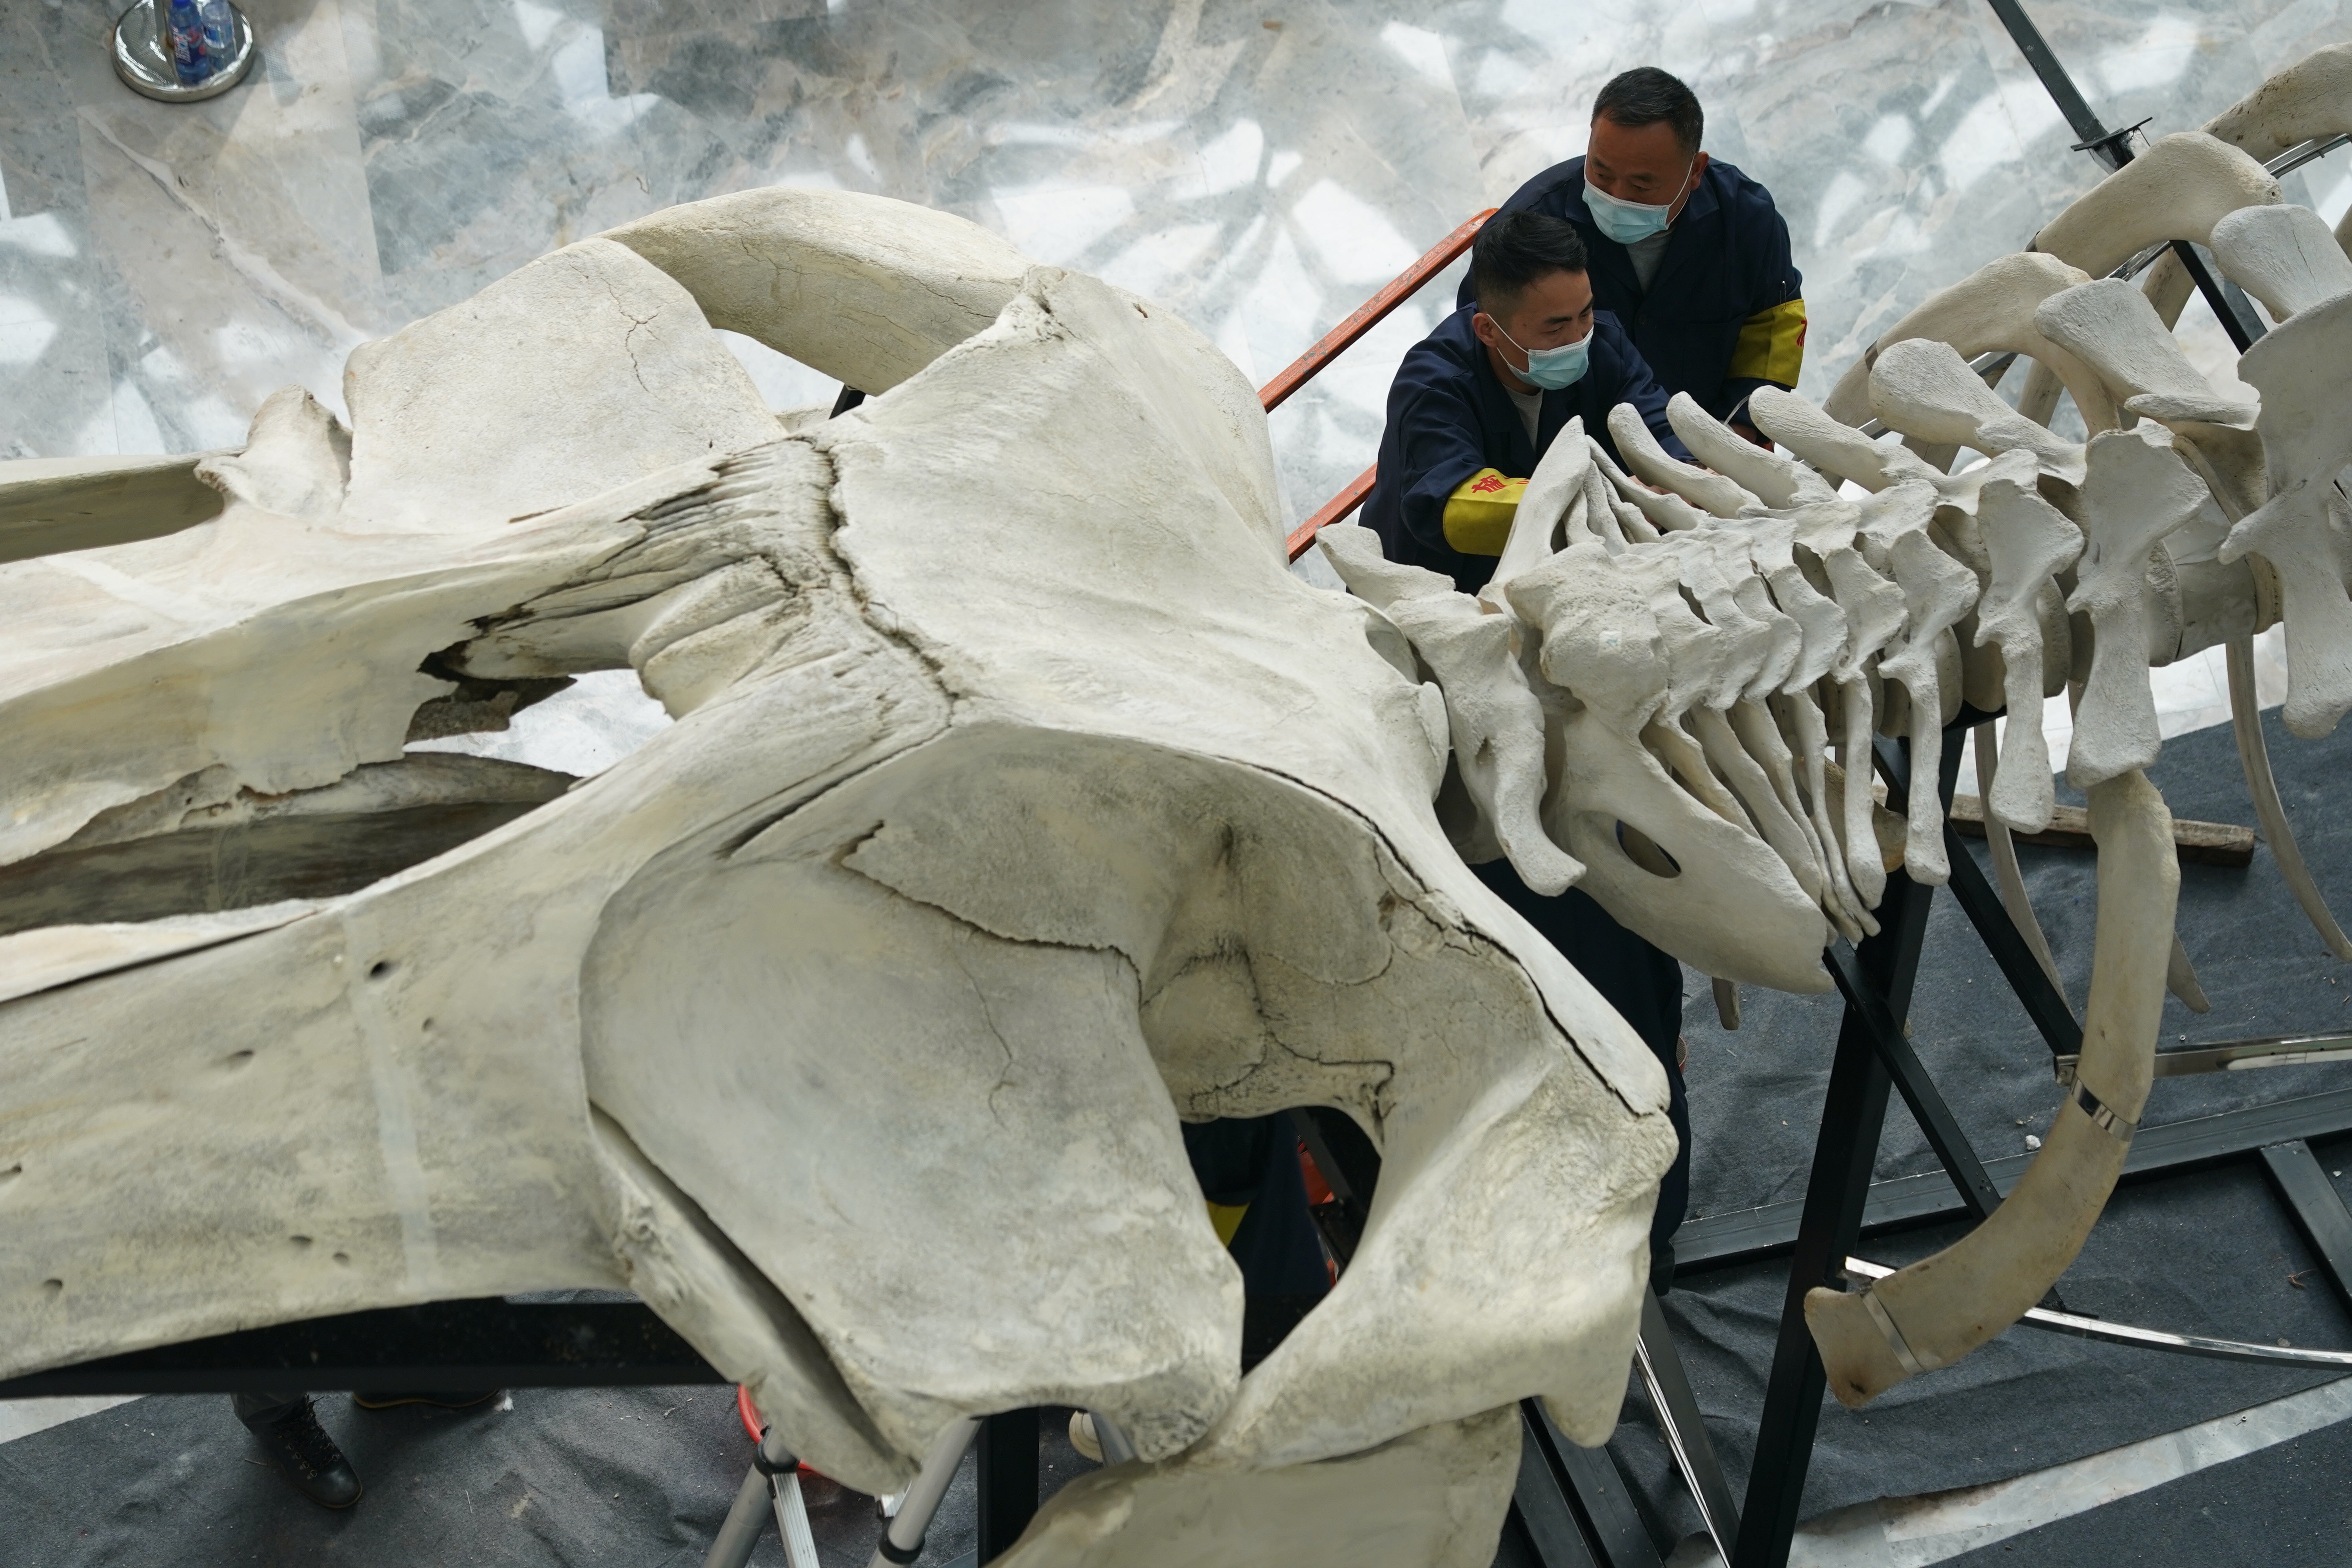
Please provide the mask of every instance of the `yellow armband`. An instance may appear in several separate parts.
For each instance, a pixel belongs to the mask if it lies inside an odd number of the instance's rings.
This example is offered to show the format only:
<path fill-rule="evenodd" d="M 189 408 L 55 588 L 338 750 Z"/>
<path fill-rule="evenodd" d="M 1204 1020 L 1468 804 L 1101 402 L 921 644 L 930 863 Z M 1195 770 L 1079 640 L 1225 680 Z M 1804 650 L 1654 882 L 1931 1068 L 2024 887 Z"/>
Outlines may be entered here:
<path fill-rule="evenodd" d="M 1464 554 L 1500 556 L 1528 480 L 1525 479 L 1507 479 L 1489 467 L 1465 481 L 1450 494 L 1441 518 L 1447 544 Z"/>
<path fill-rule="evenodd" d="M 1799 378 L 1802 364 L 1807 322 L 1806 307 L 1801 298 L 1767 309 L 1749 317 L 1742 326 L 1726 371 L 1728 377 L 1761 379 L 1793 388 Z"/>

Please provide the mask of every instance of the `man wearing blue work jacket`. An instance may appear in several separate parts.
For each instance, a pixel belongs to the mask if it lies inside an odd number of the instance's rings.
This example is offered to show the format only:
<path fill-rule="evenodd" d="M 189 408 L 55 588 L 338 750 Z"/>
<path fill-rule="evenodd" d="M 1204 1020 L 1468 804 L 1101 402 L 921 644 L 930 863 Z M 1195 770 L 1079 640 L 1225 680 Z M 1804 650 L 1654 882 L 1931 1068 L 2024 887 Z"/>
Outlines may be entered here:
<path fill-rule="evenodd" d="M 1793 390 L 1801 369 L 1806 323 L 1801 276 L 1791 261 L 1788 229 L 1767 188 L 1702 150 L 1704 110 L 1687 86 L 1664 70 L 1644 67 L 1622 73 L 1606 84 L 1595 100 L 1587 153 L 1536 174 L 1506 201 L 1497 215 L 1528 210 L 1563 218 L 1576 226 L 1590 253 L 1591 286 L 1598 307 L 1616 316 L 1667 393 L 1687 392 L 1704 409 L 1763 445 L 1747 415 L 1748 395 L 1765 384 Z M 1473 288 L 1466 279 L 1458 303 L 1469 303 Z"/>
<path fill-rule="evenodd" d="M 1490 579 L 1526 484 L 1539 458 L 1573 417 L 1616 459 L 1606 416 L 1620 402 L 1632 405 L 1667 452 L 1690 457 L 1665 420 L 1666 395 L 1610 312 L 1595 308 L 1585 248 L 1573 225 L 1556 216 L 1519 210 L 1490 218 L 1474 241 L 1471 274 L 1476 303 L 1465 304 L 1405 356 L 1391 391 L 1375 483 L 1364 511 L 1390 559 L 1445 574 L 1463 592 L 1475 592 Z M 1557 948 L 1630 1024 L 1665 1068 L 1680 1150 L 1662 1185 L 1652 1233 L 1652 1280 L 1662 1290 L 1672 1282 L 1674 1233 L 1687 1205 L 1690 1124 L 1680 1068 L 1681 972 L 1676 961 L 1620 926 L 1580 889 L 1547 899 L 1527 888 L 1504 858 L 1473 867 L 1475 873 Z"/>
<path fill-rule="evenodd" d="M 1617 403 L 1632 404 L 1667 452 L 1687 460 L 1690 456 L 1665 419 L 1666 395 L 1613 316 L 1595 306 L 1585 248 L 1574 227 L 1558 217 L 1517 212 L 1490 218 L 1474 241 L 1472 272 L 1483 302 L 1465 304 L 1405 355 L 1391 386 L 1375 484 L 1365 504 L 1364 521 L 1380 535 L 1389 558 L 1446 574 L 1465 593 L 1474 593 L 1490 578 L 1524 487 L 1538 458 L 1572 416 L 1622 465 L 1607 428 L 1608 413 Z"/>

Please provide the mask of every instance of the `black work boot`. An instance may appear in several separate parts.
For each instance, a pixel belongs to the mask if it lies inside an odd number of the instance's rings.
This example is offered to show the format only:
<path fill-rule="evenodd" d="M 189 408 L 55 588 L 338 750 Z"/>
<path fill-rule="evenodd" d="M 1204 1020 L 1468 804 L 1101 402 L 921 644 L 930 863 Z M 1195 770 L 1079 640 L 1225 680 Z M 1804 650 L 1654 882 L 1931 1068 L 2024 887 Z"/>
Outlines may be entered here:
<path fill-rule="evenodd" d="M 277 1419 L 249 1426 L 279 1472 L 305 1497 L 325 1508 L 338 1510 L 352 1506 L 363 1493 L 362 1482 L 336 1444 L 320 1424 L 307 1398 Z"/>
<path fill-rule="evenodd" d="M 363 1391 L 352 1393 L 352 1404 L 363 1409 L 381 1410 L 412 1405 L 423 1405 L 453 1410 L 472 1408 L 496 1397 L 501 1390 L 452 1392 L 411 1392 Z"/>

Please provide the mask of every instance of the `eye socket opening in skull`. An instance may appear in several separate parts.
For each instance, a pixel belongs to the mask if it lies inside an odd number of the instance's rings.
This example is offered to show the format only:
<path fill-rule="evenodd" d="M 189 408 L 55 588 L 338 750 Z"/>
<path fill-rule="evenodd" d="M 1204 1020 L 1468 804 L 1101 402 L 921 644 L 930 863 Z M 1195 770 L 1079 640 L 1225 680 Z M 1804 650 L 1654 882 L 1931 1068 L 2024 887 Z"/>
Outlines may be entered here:
<path fill-rule="evenodd" d="M 1678 878 L 1683 872 L 1679 863 L 1657 843 L 1631 825 L 1620 820 L 1615 823 L 1614 832 L 1619 847 L 1634 865 L 1652 875 L 1664 879 Z"/>

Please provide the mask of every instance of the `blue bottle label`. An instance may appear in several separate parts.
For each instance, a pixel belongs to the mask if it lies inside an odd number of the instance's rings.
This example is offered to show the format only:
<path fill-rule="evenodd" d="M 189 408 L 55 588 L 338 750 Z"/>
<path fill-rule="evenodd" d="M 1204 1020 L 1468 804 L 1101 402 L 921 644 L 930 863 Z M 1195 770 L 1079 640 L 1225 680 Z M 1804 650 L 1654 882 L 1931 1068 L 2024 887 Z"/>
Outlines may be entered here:
<path fill-rule="evenodd" d="M 199 84 L 210 75 L 212 63 L 205 49 L 201 16 L 192 0 L 169 0 L 167 23 L 172 41 L 174 70 L 181 84 L 190 86 Z"/>
<path fill-rule="evenodd" d="M 235 42 L 234 13 L 227 0 L 201 0 L 199 10 L 203 47 L 209 70 L 216 70 L 225 67 L 234 51 Z"/>

